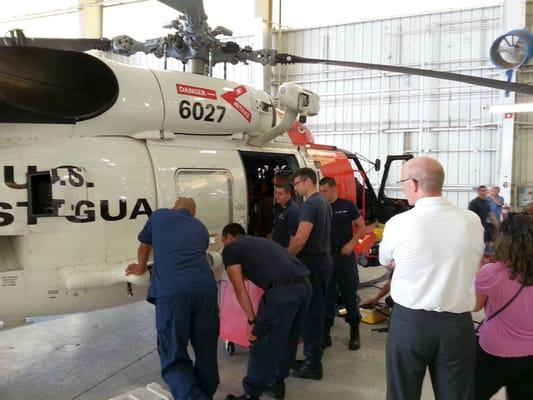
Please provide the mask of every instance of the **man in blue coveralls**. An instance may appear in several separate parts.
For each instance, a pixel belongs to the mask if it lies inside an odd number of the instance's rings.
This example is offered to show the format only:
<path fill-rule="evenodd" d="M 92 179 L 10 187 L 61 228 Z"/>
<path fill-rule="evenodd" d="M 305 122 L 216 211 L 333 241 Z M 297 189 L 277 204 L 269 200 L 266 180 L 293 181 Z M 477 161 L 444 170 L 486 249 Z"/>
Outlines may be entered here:
<path fill-rule="evenodd" d="M 360 346 L 359 324 L 361 318 L 357 301 L 357 291 L 359 284 L 359 279 L 354 246 L 365 233 L 365 223 L 357 207 L 352 201 L 338 197 L 337 189 L 335 180 L 330 177 L 325 177 L 320 180 L 319 185 L 320 192 L 330 204 L 333 212 L 331 239 L 331 252 L 334 264 L 334 272 L 328 288 L 326 303 L 326 314 L 323 347 L 328 347 L 332 345 L 330 333 L 336 313 L 336 306 L 337 294 L 339 291 L 347 312 L 345 320 L 350 326 L 350 339 L 348 345 L 349 350 L 358 350 Z M 357 229 L 353 234 L 353 226 L 355 222 Z"/>
<path fill-rule="evenodd" d="M 299 209 L 295 202 L 292 200 L 290 184 L 280 184 L 275 186 L 275 196 L 276 206 L 274 209 L 274 218 L 272 239 L 283 247 L 287 248 L 289 245 L 291 237 L 296 233 L 299 222 Z"/>
<path fill-rule="evenodd" d="M 152 214 L 139 235 L 138 263 L 129 265 L 125 273 L 141 275 L 146 272 L 148 259 L 152 246 L 154 251 L 154 263 L 148 295 L 148 301 L 155 304 L 158 350 L 160 357 L 162 378 L 169 387 L 175 400 L 211 400 L 219 383 L 217 360 L 217 347 L 219 327 L 219 314 L 217 298 L 217 285 L 206 258 L 206 253 L 209 242 L 209 235 L 205 226 L 194 217 L 196 209 L 194 201 L 189 198 L 179 198 L 172 209 L 158 209 Z M 187 351 L 189 340 L 195 355 L 194 366 Z"/>
<path fill-rule="evenodd" d="M 238 397 L 232 394 L 227 396 L 226 400 L 247 399 L 256 400 L 265 392 L 277 399 L 283 399 L 285 395 L 284 379 L 288 376 L 290 366 L 294 362 L 303 324 L 311 293 L 311 287 L 309 279 L 309 272 L 305 266 L 278 244 L 268 239 L 246 235 L 243 226 L 232 222 L 223 229 L 222 236 L 224 247 L 222 255 L 224 263 L 238 301 L 247 317 L 251 329 L 250 338 L 250 350 L 247 373 L 243 381 L 245 394 Z M 245 278 L 264 290 L 256 315 L 244 283 Z"/>
<path fill-rule="evenodd" d="M 300 220 L 298 229 L 289 246 L 288 251 L 299 258 L 307 267 L 311 273 L 310 277 L 313 291 L 302 334 L 304 345 L 305 360 L 297 362 L 291 374 L 296 377 L 306 379 L 320 380 L 323 376 L 322 357 L 322 340 L 325 316 L 325 301 L 326 291 L 332 274 L 333 266 L 330 251 L 330 240 L 332 217 L 331 205 L 318 192 L 316 171 L 309 168 L 302 168 L 294 173 L 294 187 L 298 194 L 307 198 L 301 207 Z"/>

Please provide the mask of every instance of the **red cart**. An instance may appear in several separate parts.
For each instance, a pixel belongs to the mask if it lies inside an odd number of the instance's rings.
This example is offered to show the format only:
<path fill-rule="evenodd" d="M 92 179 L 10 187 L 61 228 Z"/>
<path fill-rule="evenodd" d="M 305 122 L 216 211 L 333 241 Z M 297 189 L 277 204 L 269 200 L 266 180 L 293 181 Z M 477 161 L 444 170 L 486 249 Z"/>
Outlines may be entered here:
<path fill-rule="evenodd" d="M 250 329 L 247 317 L 242 310 L 238 302 L 230 280 L 220 280 L 220 287 L 221 294 L 220 303 L 220 332 L 219 337 L 225 342 L 225 351 L 227 355 L 232 355 L 235 350 L 235 343 L 248 349 L 249 345 L 249 335 Z M 246 279 L 245 285 L 256 313 L 257 308 L 264 291 Z"/>

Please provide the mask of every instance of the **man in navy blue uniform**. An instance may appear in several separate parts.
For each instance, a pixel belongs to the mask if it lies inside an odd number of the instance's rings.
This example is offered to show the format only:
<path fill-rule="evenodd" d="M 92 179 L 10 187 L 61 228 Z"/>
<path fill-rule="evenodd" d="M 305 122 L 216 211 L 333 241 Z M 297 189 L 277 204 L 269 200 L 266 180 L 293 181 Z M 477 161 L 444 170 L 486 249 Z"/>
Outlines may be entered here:
<path fill-rule="evenodd" d="M 129 265 L 125 273 L 141 275 L 146 272 L 150 250 L 154 249 L 154 263 L 148 295 L 148 301 L 155 304 L 158 351 L 160 356 L 162 378 L 169 387 L 175 400 L 211 400 L 219 383 L 217 360 L 217 348 L 219 325 L 219 317 L 216 282 L 206 258 L 209 236 L 207 229 L 198 219 L 194 218 L 196 207 L 194 201 L 189 198 L 179 198 L 173 209 L 158 209 L 152 214 L 139 235 L 138 263 Z M 191 361 L 187 349 L 190 340 L 195 356 L 195 363 Z"/>
<path fill-rule="evenodd" d="M 288 376 L 290 366 L 294 362 L 304 320 L 311 294 L 311 286 L 309 280 L 309 272 L 305 266 L 278 244 L 268 239 L 246 235 L 243 226 L 232 222 L 223 229 L 222 240 L 225 246 L 222 253 L 224 264 L 240 305 L 247 317 L 251 327 L 250 340 L 250 350 L 247 374 L 243 381 L 245 394 L 238 397 L 231 394 L 226 397 L 227 400 L 244 399 L 258 399 L 265 392 L 278 399 L 283 399 L 285 395 L 284 379 Z M 256 315 L 244 283 L 245 278 L 264 290 Z"/>
<path fill-rule="evenodd" d="M 322 357 L 322 340 L 325 316 L 325 300 L 326 292 L 333 269 L 333 264 L 330 253 L 330 240 L 332 217 L 331 206 L 318 192 L 316 171 L 309 168 L 302 168 L 294 173 L 294 187 L 298 194 L 307 198 L 301 207 L 300 220 L 298 229 L 291 242 L 288 249 L 291 254 L 296 255 L 309 268 L 313 292 L 302 334 L 304 345 L 305 360 L 297 362 L 291 374 L 296 377 L 307 379 L 321 380 L 323 376 Z"/>
<path fill-rule="evenodd" d="M 283 247 L 287 248 L 289 245 L 291 237 L 296 233 L 299 222 L 299 209 L 295 202 L 292 199 L 291 192 L 291 188 L 289 184 L 280 184 L 275 186 L 275 196 L 276 206 L 274 210 L 274 218 L 272 239 Z"/>
<path fill-rule="evenodd" d="M 333 213 L 331 237 L 331 252 L 334 264 L 334 273 L 328 288 L 326 304 L 326 314 L 324 336 L 322 346 L 327 347 L 332 346 L 330 333 L 336 313 L 336 303 L 338 291 L 340 293 L 347 312 L 345 320 L 350 326 L 350 339 L 348 345 L 349 350 L 358 350 L 360 346 L 359 324 L 361 318 L 357 298 L 357 291 L 359 284 L 359 279 L 354 246 L 365 233 L 365 223 L 357 207 L 352 201 L 338 197 L 337 189 L 335 180 L 330 177 L 323 177 L 319 183 L 320 192 L 331 205 Z M 355 222 L 357 229 L 353 234 L 353 226 Z"/>

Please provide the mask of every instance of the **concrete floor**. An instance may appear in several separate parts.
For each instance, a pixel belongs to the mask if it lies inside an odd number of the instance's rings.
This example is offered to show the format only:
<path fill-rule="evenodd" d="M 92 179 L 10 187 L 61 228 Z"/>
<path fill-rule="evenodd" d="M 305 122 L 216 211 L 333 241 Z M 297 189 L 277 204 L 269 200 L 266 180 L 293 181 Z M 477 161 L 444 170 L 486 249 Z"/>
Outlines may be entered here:
<path fill-rule="evenodd" d="M 16 328 L 0 330 L 0 400 L 40 399 L 45 400 L 105 400 L 152 382 L 162 383 L 159 373 L 159 362 L 156 346 L 153 307 L 145 301 L 126 306 L 88 313 L 72 315 Z M 376 400 L 385 398 L 385 349 L 386 334 L 371 331 L 375 326 L 362 324 L 362 350 L 354 352 L 347 351 L 348 327 L 342 320 L 337 319 L 332 336 L 334 345 L 326 351 L 323 362 L 325 375 L 323 381 L 305 381 L 292 378 L 287 379 L 287 400 L 298 398 L 307 400 L 340 399 Z M 219 363 L 221 383 L 215 399 L 223 399 L 227 393 L 242 394 L 241 380 L 245 372 L 248 351 L 238 348 L 234 356 L 225 356 L 221 343 L 219 354 Z M 427 378 L 424 384 L 422 399 L 433 399 L 430 382 Z M 376 288 L 362 289 L 360 295 L 364 299 L 374 296 Z"/>

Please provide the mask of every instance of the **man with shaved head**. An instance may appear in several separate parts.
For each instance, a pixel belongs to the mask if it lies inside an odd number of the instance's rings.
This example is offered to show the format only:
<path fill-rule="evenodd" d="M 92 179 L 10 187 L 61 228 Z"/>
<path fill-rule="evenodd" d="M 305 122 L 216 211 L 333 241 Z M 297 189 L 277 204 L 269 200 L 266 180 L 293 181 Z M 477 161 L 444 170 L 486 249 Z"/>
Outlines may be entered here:
<path fill-rule="evenodd" d="M 156 210 L 150 217 L 139 235 L 138 262 L 129 265 L 126 270 L 126 274 L 142 274 L 146 272 L 149 255 L 153 247 L 154 253 L 154 263 L 148 295 L 148 301 L 156 305 L 156 322 L 158 350 L 160 357 L 162 378 L 169 387 L 175 400 L 208 400 L 212 398 L 219 383 L 217 360 L 217 350 L 219 323 L 219 314 L 217 296 L 218 291 L 215 279 L 206 258 L 209 241 L 208 229 L 196 217 L 196 204 L 192 198 L 179 197 L 172 209 L 164 208 Z M 188 354 L 189 341 L 194 352 L 195 358 L 194 364 Z"/>
<path fill-rule="evenodd" d="M 471 313 L 475 305 L 474 278 L 484 251 L 483 230 L 479 217 L 474 213 L 451 204 L 441 193 L 445 176 L 441 163 L 429 157 L 418 157 L 410 160 L 403 165 L 400 182 L 412 209 L 393 217 L 387 222 L 379 250 L 381 263 L 395 269 L 391 284 L 391 295 L 395 303 L 391 318 L 387 344 L 387 400 L 412 400 L 420 398 L 424 376 L 428 367 L 436 399 L 470 400 L 474 398 L 474 377 L 476 346 Z"/>

